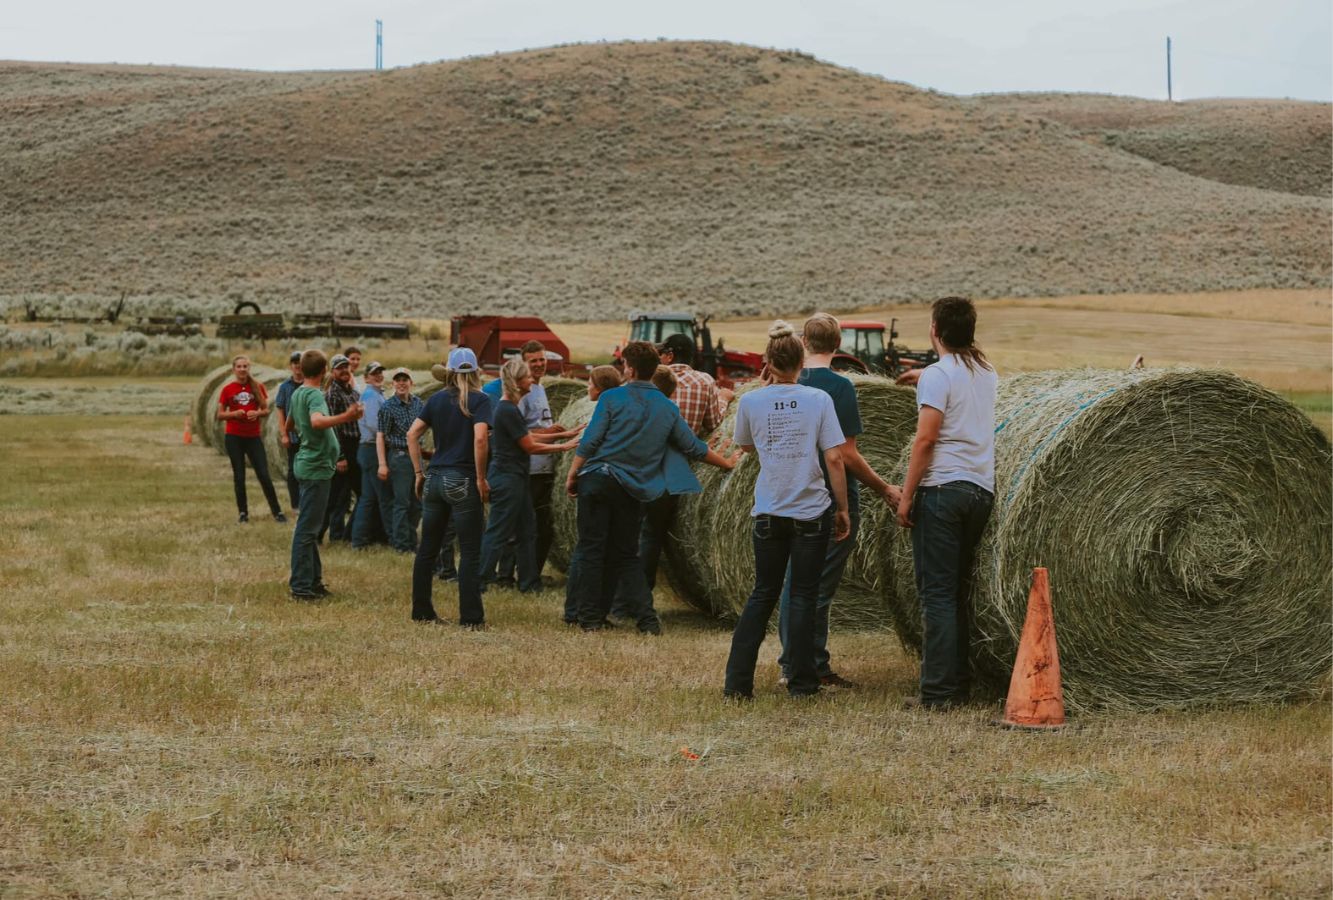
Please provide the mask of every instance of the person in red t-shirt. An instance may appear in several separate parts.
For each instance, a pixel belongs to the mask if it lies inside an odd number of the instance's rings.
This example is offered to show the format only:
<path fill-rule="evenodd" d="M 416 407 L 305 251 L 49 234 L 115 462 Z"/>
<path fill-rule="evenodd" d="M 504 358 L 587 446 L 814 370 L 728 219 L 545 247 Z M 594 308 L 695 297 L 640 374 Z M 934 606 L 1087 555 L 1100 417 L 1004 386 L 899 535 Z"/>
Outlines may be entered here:
<path fill-rule="evenodd" d="M 274 518 L 278 522 L 286 522 L 268 471 L 265 451 L 261 435 L 262 420 L 270 413 L 266 389 L 261 383 L 251 378 L 249 358 L 243 355 L 233 358 L 232 365 L 235 380 L 225 385 L 220 394 L 217 418 L 225 423 L 225 447 L 232 466 L 235 496 L 241 525 L 249 521 L 245 481 L 245 458 L 249 458 Z"/>

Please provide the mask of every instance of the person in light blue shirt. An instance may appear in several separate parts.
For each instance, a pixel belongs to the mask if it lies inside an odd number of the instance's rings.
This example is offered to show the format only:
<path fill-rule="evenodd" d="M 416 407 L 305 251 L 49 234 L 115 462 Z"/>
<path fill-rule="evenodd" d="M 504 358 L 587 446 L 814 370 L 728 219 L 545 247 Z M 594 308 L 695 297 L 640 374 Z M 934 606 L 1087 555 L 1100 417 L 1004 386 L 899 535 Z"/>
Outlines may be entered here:
<path fill-rule="evenodd" d="M 376 444 L 379 411 L 384 401 L 383 390 L 384 366 L 373 360 L 368 366 L 365 377 L 366 386 L 359 397 L 365 410 L 358 423 L 359 437 L 357 460 L 361 475 L 361 488 L 353 515 L 352 548 L 361 549 L 376 543 L 387 543 L 387 523 L 392 522 L 392 494 L 387 484 L 379 480 L 376 474 L 378 463 Z"/>
<path fill-rule="evenodd" d="M 684 459 L 701 460 L 724 469 L 732 469 L 736 458 L 722 456 L 693 434 L 677 406 L 650 381 L 660 362 L 655 346 L 647 342 L 630 342 L 622 353 L 632 381 L 603 393 L 575 454 L 566 481 L 566 492 L 577 500 L 578 539 L 570 560 L 567 607 L 577 609 L 577 622 L 585 631 L 603 630 L 617 584 L 624 586 L 641 632 L 659 634 L 661 630 L 638 558 L 638 543 L 644 504 L 665 494 L 697 493 L 702 489 Z"/>

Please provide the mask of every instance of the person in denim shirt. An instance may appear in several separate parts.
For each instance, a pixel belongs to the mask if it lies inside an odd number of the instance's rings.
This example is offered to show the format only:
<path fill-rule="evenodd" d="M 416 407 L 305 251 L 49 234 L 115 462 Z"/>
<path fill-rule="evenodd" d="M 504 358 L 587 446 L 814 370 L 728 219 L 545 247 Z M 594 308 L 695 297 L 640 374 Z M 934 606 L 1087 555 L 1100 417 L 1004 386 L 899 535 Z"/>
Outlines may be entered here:
<path fill-rule="evenodd" d="M 392 496 L 389 487 L 381 483 L 377 475 L 378 463 L 377 445 L 378 413 L 385 399 L 383 395 L 384 366 L 373 360 L 368 366 L 365 377 L 366 386 L 359 397 L 365 411 L 358 423 L 358 439 L 357 460 L 361 475 L 361 490 L 353 516 L 352 545 L 354 549 L 364 548 L 374 543 L 387 543 L 387 535 L 392 516 Z"/>
<path fill-rule="evenodd" d="M 845 442 L 830 395 L 823 391 L 797 383 L 804 361 L 804 347 L 789 324 L 779 321 L 773 325 L 765 355 L 765 387 L 740 396 L 733 439 L 745 452 L 758 452 L 761 469 L 755 486 L 752 535 L 755 563 L 755 585 L 736 625 L 726 666 L 724 696 L 737 699 L 752 699 L 757 656 L 772 614 L 778 604 L 789 564 L 791 585 L 786 648 L 790 676 L 786 687 L 792 697 L 816 694 L 822 689 L 816 671 L 813 636 L 819 585 L 830 535 L 838 542 L 846 539 L 850 531 L 845 468 L 840 448 Z M 821 458 L 827 470 L 827 483 L 820 465 Z"/>
<path fill-rule="evenodd" d="M 480 583 L 480 552 L 483 525 L 482 506 L 489 498 L 490 489 L 486 477 L 492 399 L 480 391 L 480 374 L 474 352 L 460 347 L 449 354 L 445 389 L 436 392 L 420 410 L 407 435 L 407 446 L 414 477 L 414 495 L 424 503 L 422 536 L 412 570 L 412 617 L 414 621 L 440 622 L 432 603 L 432 580 L 445 531 L 452 525 L 460 546 L 458 567 L 459 625 L 481 629 L 485 622 Z M 435 446 L 428 473 L 423 470 L 420 442 L 428 426 L 432 430 Z"/>
<path fill-rule="evenodd" d="M 666 494 L 697 493 L 702 489 L 684 459 L 701 460 L 724 469 L 733 468 L 736 459 L 722 456 L 693 434 L 677 406 L 650 382 L 659 364 L 657 350 L 648 342 L 630 342 L 622 353 L 632 381 L 602 393 L 568 472 L 565 491 L 577 501 L 578 539 L 570 560 L 567 607 L 577 609 L 577 623 L 588 632 L 604 628 L 616 586 L 624 583 L 641 632 L 660 635 L 661 628 L 638 560 L 638 543 L 644 504 Z"/>
<path fill-rule="evenodd" d="M 391 545 L 398 553 L 411 553 L 417 548 L 416 533 L 421 511 L 417 496 L 413 489 L 413 465 L 409 456 L 409 431 L 424 407 L 423 401 L 412 394 L 412 379 L 407 369 L 397 368 L 392 375 L 394 394 L 381 405 L 378 416 L 377 452 L 379 465 L 378 477 L 381 482 L 387 482 L 392 494 L 391 518 L 387 528 Z"/>
<path fill-rule="evenodd" d="M 304 377 L 301 371 L 302 351 L 293 351 L 289 357 L 290 378 L 284 381 L 277 390 L 274 401 L 280 442 L 286 453 L 287 462 L 286 479 L 291 509 L 296 510 L 299 505 L 299 483 L 294 472 L 294 460 L 299 448 L 299 436 L 288 415 L 290 399 L 295 390 L 303 384 Z"/>

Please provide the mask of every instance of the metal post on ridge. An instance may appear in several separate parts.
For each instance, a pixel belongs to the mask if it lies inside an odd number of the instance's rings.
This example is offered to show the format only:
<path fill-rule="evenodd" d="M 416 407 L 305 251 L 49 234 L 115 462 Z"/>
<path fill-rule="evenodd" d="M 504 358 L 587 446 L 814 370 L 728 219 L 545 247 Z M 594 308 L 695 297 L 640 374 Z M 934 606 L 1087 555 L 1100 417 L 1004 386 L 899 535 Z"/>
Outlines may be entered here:
<path fill-rule="evenodd" d="M 380 72 L 383 68 L 383 39 L 382 41 L 383 29 L 382 20 L 375 20 L 376 30 L 375 61 L 375 70 Z"/>
<path fill-rule="evenodd" d="M 1168 100 L 1169 102 L 1173 100 L 1172 79 L 1172 63 L 1171 56 L 1172 44 L 1171 37 L 1167 35 L 1166 42 L 1166 67 Z"/>

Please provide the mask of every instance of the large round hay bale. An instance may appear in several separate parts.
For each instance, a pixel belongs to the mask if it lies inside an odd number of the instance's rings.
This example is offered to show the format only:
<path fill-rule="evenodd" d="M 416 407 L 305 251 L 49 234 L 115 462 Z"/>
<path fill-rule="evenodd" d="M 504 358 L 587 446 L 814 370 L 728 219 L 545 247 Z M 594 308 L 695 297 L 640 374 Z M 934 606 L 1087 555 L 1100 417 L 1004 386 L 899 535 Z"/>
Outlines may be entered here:
<path fill-rule="evenodd" d="M 570 557 L 577 538 L 576 502 L 565 493 L 564 485 L 575 453 L 568 452 L 557 455 L 551 514 L 553 526 L 552 541 L 548 555 L 549 561 L 560 570 L 567 571 Z M 586 397 L 586 382 L 583 397 L 567 402 L 559 413 L 559 422 L 570 429 L 589 422 L 596 407 L 595 403 Z M 554 416 L 556 408 L 553 399 L 551 405 Z"/>
<path fill-rule="evenodd" d="M 1327 675 L 1333 655 L 1328 599 L 1333 591 L 1333 531 L 1330 505 L 1333 458 L 1328 440 L 1303 413 L 1275 394 L 1231 374 L 1210 371 L 1086 372 L 1038 373 L 1002 381 L 997 405 L 995 509 L 982 548 L 974 591 L 973 663 L 979 677 L 1003 693 L 1025 616 L 1031 568 L 1049 568 L 1066 701 L 1073 707 L 1165 708 L 1217 702 L 1274 701 L 1305 694 Z M 910 538 L 895 540 L 897 626 L 906 645 L 921 647 L 921 619 L 910 565 Z"/>
<path fill-rule="evenodd" d="M 213 369 L 204 376 L 200 382 L 192 408 L 192 431 L 195 437 L 206 445 L 213 446 L 213 431 L 216 409 L 216 391 L 231 377 L 232 367 L 229 363 Z"/>
<path fill-rule="evenodd" d="M 587 399 L 588 382 L 584 380 L 562 377 L 548 377 L 542 379 L 542 385 L 546 392 L 550 409 L 555 422 L 572 427 L 563 417 L 564 411 L 573 402 L 581 398 Z"/>
<path fill-rule="evenodd" d="M 759 467 L 758 458 L 748 453 L 730 473 L 700 463 L 694 468 L 703 486 L 703 493 L 683 497 L 666 549 L 674 588 L 691 605 L 727 620 L 738 616 L 753 587 L 754 569 L 750 514 Z M 885 566 L 893 559 L 886 546 L 889 512 L 880 497 L 861 489 L 862 522 L 857 546 L 847 565 L 830 614 L 834 621 L 848 628 L 870 628 L 889 624 L 890 607 L 885 596 L 892 582 Z M 914 428 L 916 415 L 915 393 L 882 378 L 865 376 L 854 378 L 864 429 L 857 446 L 875 470 L 887 476 Z M 734 432 L 737 404 L 733 405 L 719 432 L 728 438 Z"/>
<path fill-rule="evenodd" d="M 278 390 L 284 381 L 291 377 L 288 371 L 259 366 L 252 368 L 252 376 L 260 381 L 265 387 L 271 412 L 263 421 L 261 431 L 270 473 L 275 482 L 279 482 L 286 477 L 287 463 L 286 450 L 281 444 L 280 430 L 278 427 L 276 410 L 273 405 Z"/>

